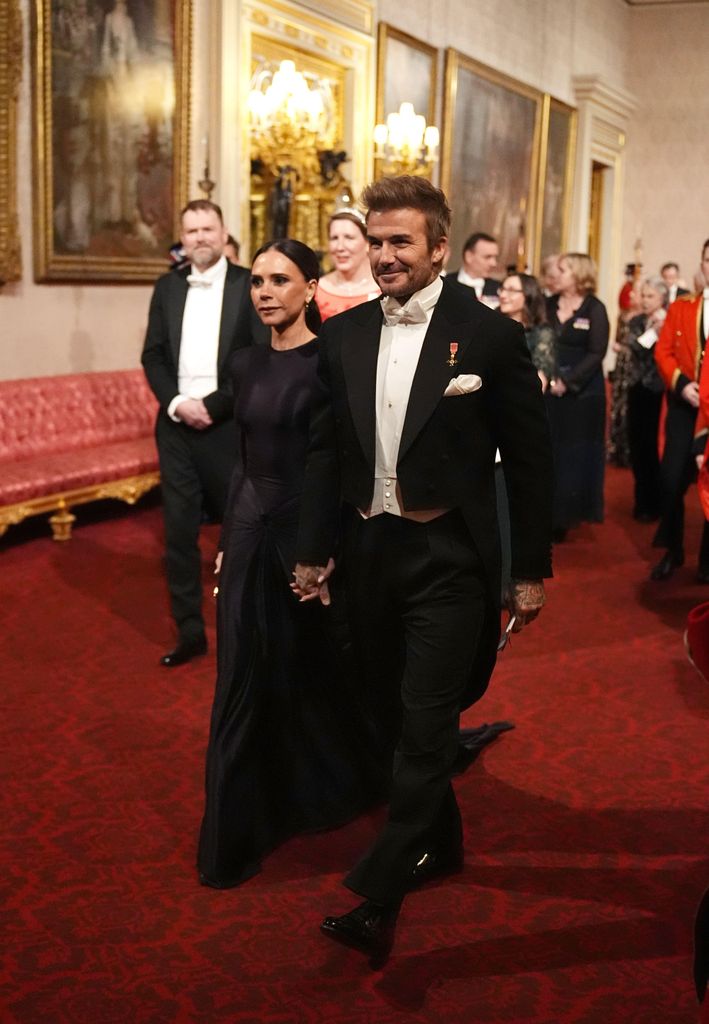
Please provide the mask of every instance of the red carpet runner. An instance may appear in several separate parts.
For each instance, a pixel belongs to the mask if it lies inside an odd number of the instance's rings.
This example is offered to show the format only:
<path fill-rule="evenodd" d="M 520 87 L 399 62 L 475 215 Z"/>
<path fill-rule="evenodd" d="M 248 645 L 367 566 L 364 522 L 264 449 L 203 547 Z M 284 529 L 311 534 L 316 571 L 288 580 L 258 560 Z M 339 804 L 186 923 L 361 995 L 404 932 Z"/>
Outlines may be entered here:
<path fill-rule="evenodd" d="M 152 506 L 82 523 L 66 546 L 45 538 L 41 524 L 18 528 L 1 542 L 2 601 L 3 897 L 1 1021 L 25 1024 L 365 1024 L 498 1024 L 688 1024 L 699 1019 L 691 981 L 691 928 L 696 902 L 709 881 L 709 688 L 684 658 L 681 635 L 688 608 L 709 594 L 694 582 L 689 564 L 667 584 L 646 583 L 652 528 L 631 522 L 629 473 L 609 471 L 607 524 L 578 530 L 557 550 L 555 579 L 543 617 L 505 651 L 489 694 L 466 718 L 466 724 L 509 718 L 516 723 L 457 783 L 466 826 L 465 873 L 406 901 L 394 955 L 384 971 L 372 974 L 357 955 L 329 944 L 317 931 L 322 914 L 351 906 L 339 877 L 375 832 L 375 816 L 332 834 L 291 841 L 274 854 L 261 875 L 240 889 L 223 893 L 198 886 L 193 865 L 213 672 L 212 656 L 170 672 L 156 664 L 171 634 L 161 573 L 161 510 Z M 699 513 L 691 501 L 688 553 L 695 553 Z M 206 584 L 215 531 L 208 530 L 204 548 Z"/>

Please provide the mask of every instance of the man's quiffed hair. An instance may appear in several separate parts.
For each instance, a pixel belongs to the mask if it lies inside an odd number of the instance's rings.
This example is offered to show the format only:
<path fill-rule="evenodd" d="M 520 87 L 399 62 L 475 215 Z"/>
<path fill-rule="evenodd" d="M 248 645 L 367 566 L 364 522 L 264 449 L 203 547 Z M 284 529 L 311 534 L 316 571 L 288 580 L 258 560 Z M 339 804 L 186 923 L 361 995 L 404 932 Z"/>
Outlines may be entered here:
<path fill-rule="evenodd" d="M 439 243 L 440 239 L 448 236 L 451 222 L 451 211 L 444 193 L 425 178 L 411 175 L 402 175 L 395 177 L 385 177 L 366 186 L 361 197 L 361 202 L 367 209 L 367 220 L 371 213 L 406 208 L 420 211 L 425 215 L 427 239 L 430 250 Z"/>
<path fill-rule="evenodd" d="M 211 211 L 215 213 L 223 225 L 224 221 L 223 214 L 220 206 L 210 200 L 204 199 L 197 199 L 189 202 L 182 210 L 180 216 L 182 218 L 186 212 Z"/>

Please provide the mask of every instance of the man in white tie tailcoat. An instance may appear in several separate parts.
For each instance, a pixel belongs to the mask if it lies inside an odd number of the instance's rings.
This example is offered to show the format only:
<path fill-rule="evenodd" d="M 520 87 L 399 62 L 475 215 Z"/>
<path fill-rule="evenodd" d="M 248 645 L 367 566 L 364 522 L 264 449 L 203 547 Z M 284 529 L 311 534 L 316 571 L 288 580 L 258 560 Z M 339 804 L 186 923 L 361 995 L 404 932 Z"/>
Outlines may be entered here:
<path fill-rule="evenodd" d="M 375 182 L 364 191 L 372 269 L 383 296 L 327 320 L 319 336 L 322 394 L 314 407 L 293 587 L 302 598 L 328 600 L 327 583 L 334 556 L 336 572 L 343 571 L 362 685 L 393 758 L 389 818 L 377 839 L 344 882 L 365 901 L 349 912 L 326 918 L 321 929 L 331 938 L 366 953 L 376 966 L 389 954 L 400 904 L 407 891 L 463 867 L 463 831 L 451 778 L 458 748 L 459 712 L 483 695 L 494 665 L 500 630 L 500 568 L 494 473 L 496 448 L 501 450 L 510 502 L 513 580 L 508 598 L 517 631 L 537 615 L 544 602 L 543 578 L 551 574 L 551 448 L 541 390 L 519 325 L 480 303 L 468 288 L 444 288 L 440 273 L 451 215 L 444 194 L 422 177 L 404 176 Z"/>
<path fill-rule="evenodd" d="M 265 331 L 255 314 L 250 299 L 250 271 L 230 264 L 222 253 L 228 236 L 220 207 L 208 200 L 194 200 L 187 205 L 181 215 L 181 240 L 188 263 L 182 270 L 168 272 L 157 281 L 151 302 L 142 362 L 147 379 L 160 405 L 156 425 L 165 524 L 166 568 L 172 613 L 177 629 L 177 645 L 160 659 L 164 667 L 175 667 L 206 651 L 206 640 L 202 610 L 201 560 L 198 542 L 200 526 L 205 510 L 219 521 L 223 516 L 229 483 L 236 457 L 235 434 L 233 424 L 233 389 L 229 371 L 230 357 L 237 348 L 265 339 Z"/>

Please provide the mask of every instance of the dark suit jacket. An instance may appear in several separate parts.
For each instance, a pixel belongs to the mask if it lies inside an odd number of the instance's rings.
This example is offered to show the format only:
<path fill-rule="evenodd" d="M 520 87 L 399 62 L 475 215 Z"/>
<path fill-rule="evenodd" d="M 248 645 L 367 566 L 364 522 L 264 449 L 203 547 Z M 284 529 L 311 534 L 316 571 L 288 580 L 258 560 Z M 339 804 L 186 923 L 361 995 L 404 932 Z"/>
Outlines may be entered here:
<path fill-rule="evenodd" d="M 142 365 L 151 388 L 164 412 L 178 393 L 178 370 L 184 308 L 188 290 L 187 276 L 192 268 L 187 267 L 181 270 L 169 272 L 157 280 L 151 302 L 147 330 L 142 356 Z M 215 424 L 231 417 L 233 413 L 233 392 L 230 368 L 231 357 L 236 349 L 265 339 L 267 332 L 253 310 L 249 290 L 250 274 L 248 270 L 229 264 L 225 280 L 217 361 L 218 383 L 217 389 L 202 400 Z"/>
<path fill-rule="evenodd" d="M 518 579 L 538 579 L 551 575 L 552 454 L 542 392 L 520 325 L 485 306 L 461 289 L 444 289 L 434 311 L 414 377 L 400 445 L 397 475 L 405 509 L 461 508 L 485 570 L 489 600 L 485 648 L 491 670 L 499 627 L 500 562 L 494 474 L 495 449 L 500 449 L 509 499 L 512 542 L 512 577 Z M 313 409 L 297 554 L 299 561 L 323 565 L 336 550 L 340 502 L 364 509 L 370 505 L 374 485 L 376 430 L 376 378 L 382 314 L 378 299 L 328 319 L 321 329 L 319 374 L 324 388 Z M 483 387 L 467 395 L 442 397 L 447 384 L 459 374 L 478 374 Z M 449 366 L 451 342 L 457 342 L 456 366 Z"/>

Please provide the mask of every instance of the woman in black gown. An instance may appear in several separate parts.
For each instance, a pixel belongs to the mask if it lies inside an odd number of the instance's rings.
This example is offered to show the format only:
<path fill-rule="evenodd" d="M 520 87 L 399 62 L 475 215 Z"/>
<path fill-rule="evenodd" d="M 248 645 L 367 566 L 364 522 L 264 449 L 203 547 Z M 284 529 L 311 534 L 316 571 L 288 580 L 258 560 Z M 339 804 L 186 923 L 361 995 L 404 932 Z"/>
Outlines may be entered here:
<path fill-rule="evenodd" d="M 547 393 L 547 398 L 555 465 L 554 536 L 556 540 L 564 539 L 567 529 L 583 522 L 602 522 L 604 511 L 605 429 L 606 401 L 602 363 L 608 346 L 609 322 L 604 304 L 595 296 L 596 280 L 595 264 L 587 254 L 567 253 L 560 257 L 559 293 L 547 300 L 548 323 L 555 329 L 557 367 Z"/>
<path fill-rule="evenodd" d="M 342 824 L 381 796 L 386 773 L 378 756 L 376 739 L 361 708 L 332 622 L 333 612 L 316 602 L 300 603 L 289 589 L 307 445 L 310 406 L 318 385 L 316 332 L 321 321 L 313 299 L 318 279 L 318 261 L 311 249 L 293 239 L 269 243 L 256 254 L 252 268 L 252 300 L 261 320 L 271 328 L 271 344 L 242 349 L 234 356 L 235 413 L 240 459 L 233 476 L 222 535 L 218 600 L 218 670 L 206 766 L 206 802 L 199 843 L 198 868 L 201 883 L 221 888 L 237 885 L 259 871 L 262 857 L 288 836 Z"/>

